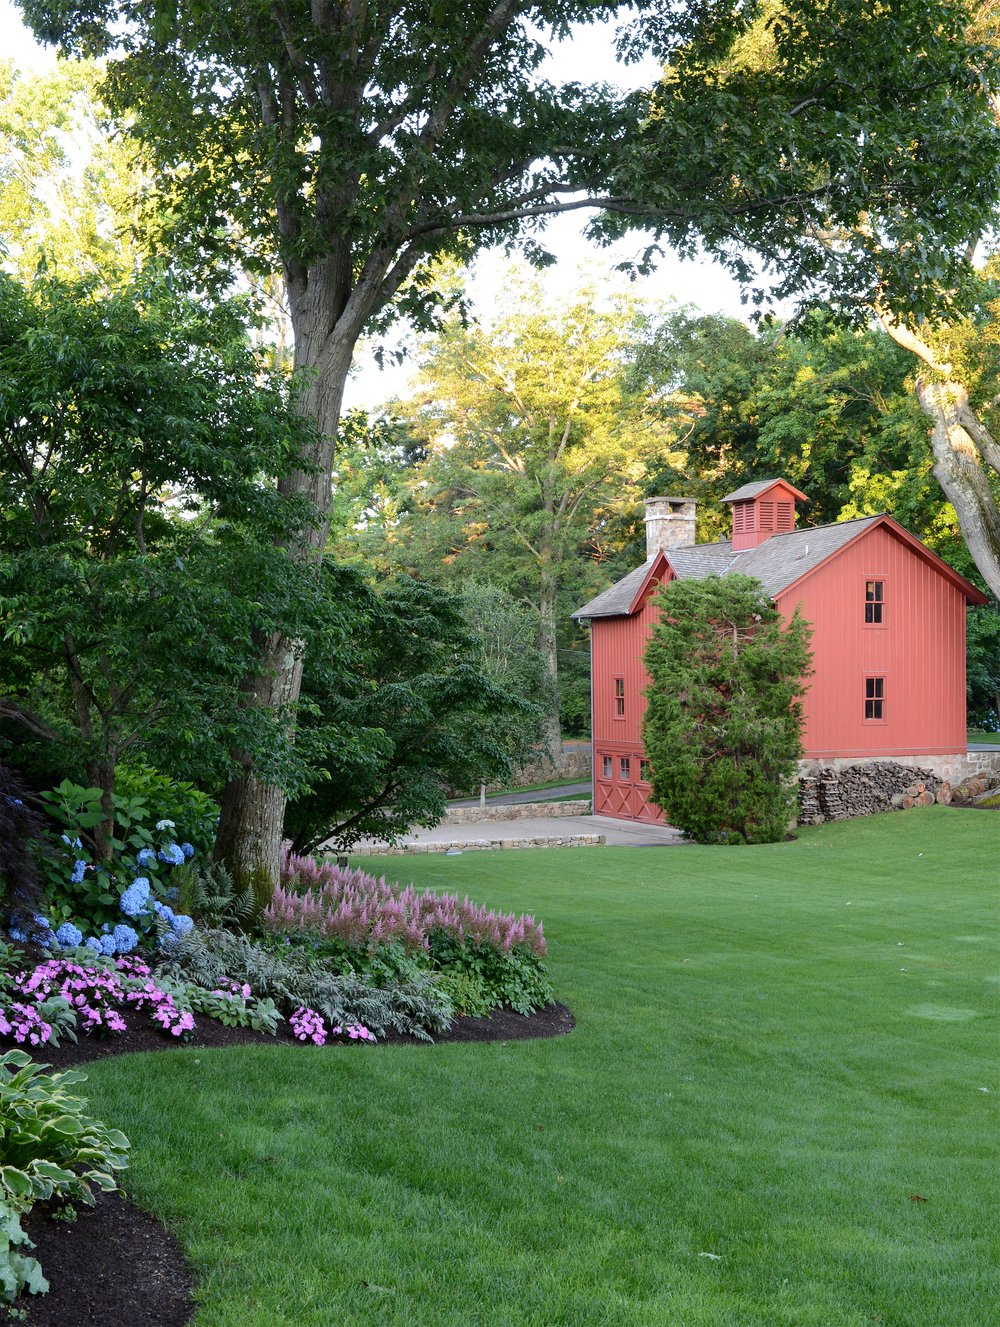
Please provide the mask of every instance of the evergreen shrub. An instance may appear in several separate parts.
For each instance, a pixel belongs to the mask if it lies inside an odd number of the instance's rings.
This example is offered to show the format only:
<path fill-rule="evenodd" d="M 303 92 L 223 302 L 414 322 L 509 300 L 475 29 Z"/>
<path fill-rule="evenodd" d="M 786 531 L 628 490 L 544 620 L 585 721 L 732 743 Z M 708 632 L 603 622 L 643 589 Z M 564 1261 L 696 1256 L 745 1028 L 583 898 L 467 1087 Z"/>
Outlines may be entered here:
<path fill-rule="evenodd" d="M 670 823 L 696 841 L 709 844 L 743 844 L 782 841 L 796 810 L 796 763 L 801 755 L 802 696 L 810 672 L 809 625 L 796 613 L 786 622 L 756 579 L 735 575 L 669 582 L 658 594 L 660 618 L 650 637 L 644 660 L 650 679 L 642 735 L 651 770 L 652 796 Z"/>

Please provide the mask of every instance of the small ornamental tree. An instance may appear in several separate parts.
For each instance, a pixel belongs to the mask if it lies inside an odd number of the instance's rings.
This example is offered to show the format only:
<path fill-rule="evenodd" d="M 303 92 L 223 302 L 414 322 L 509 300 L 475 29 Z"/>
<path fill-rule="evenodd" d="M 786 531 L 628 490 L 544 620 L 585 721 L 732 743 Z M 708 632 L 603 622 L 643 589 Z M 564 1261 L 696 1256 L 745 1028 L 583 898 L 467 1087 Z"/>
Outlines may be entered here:
<path fill-rule="evenodd" d="M 801 694 L 810 670 L 809 627 L 797 612 L 786 623 L 757 580 L 739 575 L 670 582 L 657 596 L 661 617 L 650 638 L 644 661 L 650 680 L 642 735 L 651 767 L 652 796 L 671 824 L 699 842 L 733 844 L 781 841 L 795 812 L 795 764 L 801 753 Z"/>

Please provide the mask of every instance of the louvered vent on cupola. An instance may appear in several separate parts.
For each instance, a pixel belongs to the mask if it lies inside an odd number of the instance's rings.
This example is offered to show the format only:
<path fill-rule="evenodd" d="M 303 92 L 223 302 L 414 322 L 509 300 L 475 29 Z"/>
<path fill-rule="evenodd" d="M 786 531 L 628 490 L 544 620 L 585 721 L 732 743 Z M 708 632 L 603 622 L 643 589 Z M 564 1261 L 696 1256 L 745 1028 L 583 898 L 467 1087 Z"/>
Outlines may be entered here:
<path fill-rule="evenodd" d="M 732 504 L 732 546 L 735 552 L 755 547 L 773 535 L 789 532 L 795 529 L 795 501 L 807 501 L 806 496 L 782 478 L 748 483 L 721 500 Z"/>

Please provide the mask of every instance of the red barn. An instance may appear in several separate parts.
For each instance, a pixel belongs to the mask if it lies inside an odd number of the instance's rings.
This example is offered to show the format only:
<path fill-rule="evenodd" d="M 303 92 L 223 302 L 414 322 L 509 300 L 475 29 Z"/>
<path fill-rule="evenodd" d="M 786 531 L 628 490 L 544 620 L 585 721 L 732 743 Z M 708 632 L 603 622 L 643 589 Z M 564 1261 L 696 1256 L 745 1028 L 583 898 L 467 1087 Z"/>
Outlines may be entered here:
<path fill-rule="evenodd" d="M 819 527 L 796 528 L 795 506 L 806 497 L 782 478 L 747 484 L 722 500 L 732 505 L 732 539 L 713 543 L 695 544 L 695 501 L 683 498 L 653 498 L 646 501 L 647 561 L 573 615 L 591 622 L 594 813 L 628 819 L 662 821 L 661 811 L 649 801 L 648 767 L 640 737 L 648 678 L 641 661 L 657 611 L 651 599 L 660 584 L 672 579 L 738 573 L 757 578 L 786 617 L 797 607 L 811 625 L 814 674 L 805 697 L 803 742 L 806 758 L 824 759 L 946 755 L 966 752 L 965 604 L 985 604 L 986 597 L 886 514 Z"/>

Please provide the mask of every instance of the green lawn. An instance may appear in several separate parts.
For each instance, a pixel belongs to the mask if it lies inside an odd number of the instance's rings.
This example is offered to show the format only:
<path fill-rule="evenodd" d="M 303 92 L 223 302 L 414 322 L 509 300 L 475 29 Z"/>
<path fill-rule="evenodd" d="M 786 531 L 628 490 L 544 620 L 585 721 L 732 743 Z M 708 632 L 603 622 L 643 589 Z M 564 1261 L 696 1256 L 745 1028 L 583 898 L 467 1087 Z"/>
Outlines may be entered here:
<path fill-rule="evenodd" d="M 969 730 L 967 734 L 967 740 L 969 745 L 979 745 L 983 744 L 992 745 L 1000 744 L 1000 733 L 994 731 L 978 730 Z"/>
<path fill-rule="evenodd" d="M 805 830 L 796 842 L 761 848 L 561 849 L 392 860 L 406 878 L 544 916 L 557 988 L 579 1019 L 575 1034 L 547 1042 L 402 1048 L 193 1050 L 114 1060 L 88 1068 L 93 1105 L 133 1138 L 132 1194 L 177 1229 L 201 1282 L 197 1327 L 758 1327 L 983 1327 L 996 1320 L 1000 966 L 995 935 L 1000 894 L 995 817 L 938 807 Z"/>

